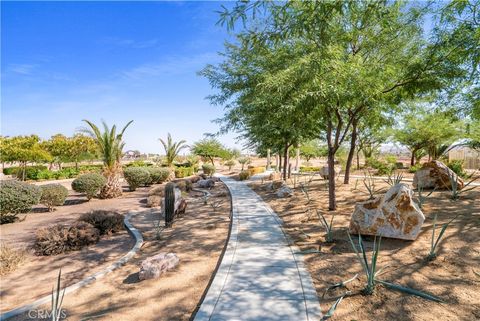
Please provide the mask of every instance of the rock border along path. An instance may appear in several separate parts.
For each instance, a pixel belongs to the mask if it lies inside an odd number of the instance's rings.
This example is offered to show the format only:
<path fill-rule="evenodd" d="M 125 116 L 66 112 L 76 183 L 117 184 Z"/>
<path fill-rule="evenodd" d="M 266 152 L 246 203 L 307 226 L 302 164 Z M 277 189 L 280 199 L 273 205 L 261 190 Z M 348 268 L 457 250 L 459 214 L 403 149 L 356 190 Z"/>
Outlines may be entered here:
<path fill-rule="evenodd" d="M 106 268 L 84 279 L 61 290 L 65 295 L 85 286 L 103 277 L 107 274 L 119 268 L 129 261 L 140 249 L 143 243 L 143 238 L 139 230 L 132 225 L 129 220 L 133 214 L 138 212 L 131 212 L 124 218 L 124 224 L 129 233 L 135 238 L 135 246 L 127 252 L 124 256 Z M 41 305 L 48 304 L 51 302 L 51 295 L 47 295 L 29 304 L 5 312 L 0 315 L 0 321 L 6 320 L 13 317 L 26 312 L 32 310 Z M 52 284 L 54 284 L 56 280 L 52 280 Z"/>
<path fill-rule="evenodd" d="M 193 321 L 261 321 L 308 321 L 319 320 L 322 316 L 317 295 L 310 276 L 303 263 L 303 256 L 298 254 L 298 249 L 290 244 L 289 239 L 282 230 L 282 221 L 270 207 L 252 190 L 245 183 L 225 177 L 220 177 L 229 189 L 232 197 L 232 231 L 222 261 L 203 301 Z"/>

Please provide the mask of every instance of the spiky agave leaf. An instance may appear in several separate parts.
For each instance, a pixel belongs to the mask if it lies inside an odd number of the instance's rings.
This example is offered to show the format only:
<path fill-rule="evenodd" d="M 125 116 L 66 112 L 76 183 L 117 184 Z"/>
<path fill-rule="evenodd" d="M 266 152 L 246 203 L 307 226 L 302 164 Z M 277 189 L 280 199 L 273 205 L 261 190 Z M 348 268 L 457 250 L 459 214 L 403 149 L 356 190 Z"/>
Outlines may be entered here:
<path fill-rule="evenodd" d="M 440 297 L 421 291 L 407 287 L 391 283 L 386 281 L 380 280 L 377 279 L 376 281 L 392 289 L 400 291 L 409 294 L 415 295 L 432 301 L 439 302 L 444 302 Z"/>
<path fill-rule="evenodd" d="M 357 274 L 356 273 L 353 277 L 345 281 L 342 281 L 338 283 L 336 283 L 328 287 L 327 288 L 323 294 L 322 297 L 323 299 L 325 295 L 326 295 L 328 291 L 334 289 L 342 287 L 345 287 L 346 284 L 351 282 L 358 278 L 359 275 Z"/>
<path fill-rule="evenodd" d="M 60 268 L 59 273 L 57 279 L 56 290 L 54 285 L 54 287 L 52 287 L 52 294 L 51 309 L 52 321 L 56 321 L 60 320 L 61 314 L 61 310 L 65 293 L 65 289 L 63 289 L 63 292 L 60 298 L 61 286 L 61 270 Z"/>
<path fill-rule="evenodd" d="M 327 320 L 332 317 L 336 309 L 345 296 L 346 294 L 336 300 L 336 301 L 330 308 L 327 312 L 328 313 L 324 314 L 320 320 L 321 321 Z"/>

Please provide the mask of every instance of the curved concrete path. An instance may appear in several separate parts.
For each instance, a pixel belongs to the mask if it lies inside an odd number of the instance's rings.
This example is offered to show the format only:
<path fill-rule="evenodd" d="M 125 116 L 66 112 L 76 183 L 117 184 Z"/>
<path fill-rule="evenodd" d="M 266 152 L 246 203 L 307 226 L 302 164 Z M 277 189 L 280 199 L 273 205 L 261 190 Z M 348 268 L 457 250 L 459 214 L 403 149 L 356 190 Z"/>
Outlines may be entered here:
<path fill-rule="evenodd" d="M 244 183 L 228 178 L 220 177 L 230 190 L 232 198 L 232 231 L 227 247 L 216 275 L 194 319 L 196 321 L 254 321 L 308 321 L 319 320 L 321 316 L 320 305 L 310 276 L 303 264 L 303 257 L 295 253 L 299 250 L 291 246 L 281 227 L 282 223 L 280 219 L 262 199 Z"/>

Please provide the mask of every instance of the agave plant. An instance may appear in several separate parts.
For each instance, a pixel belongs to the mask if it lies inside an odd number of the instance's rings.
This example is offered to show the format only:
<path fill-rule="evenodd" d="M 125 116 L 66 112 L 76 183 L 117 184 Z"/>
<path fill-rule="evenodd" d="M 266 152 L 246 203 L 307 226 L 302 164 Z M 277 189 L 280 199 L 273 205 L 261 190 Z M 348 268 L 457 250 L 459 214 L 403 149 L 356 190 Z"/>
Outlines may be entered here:
<path fill-rule="evenodd" d="M 430 261 L 436 258 L 437 256 L 437 247 L 439 244 L 448 226 L 455 220 L 458 215 L 448 222 L 442 225 L 440 232 L 437 238 L 435 240 L 435 235 L 437 218 L 437 214 L 435 214 L 434 217 L 432 232 L 431 245 L 429 254 L 427 256 L 427 260 Z"/>
<path fill-rule="evenodd" d="M 51 317 L 52 321 L 59 321 L 62 317 L 62 308 L 63 300 L 65 292 L 64 288 L 62 293 L 61 291 L 61 270 L 60 268 L 57 280 L 56 289 L 55 286 L 52 289 L 51 310 Z"/>
<path fill-rule="evenodd" d="M 182 150 L 188 147 L 185 140 L 182 140 L 178 142 L 174 142 L 172 138 L 170 133 L 168 133 L 167 140 L 165 141 L 160 138 L 159 139 L 163 146 L 166 154 L 166 158 L 165 159 L 168 167 L 171 167 L 174 161 L 181 151 Z"/>
<path fill-rule="evenodd" d="M 402 172 L 393 172 L 389 174 L 386 180 L 384 180 L 389 186 L 393 186 L 398 184 L 402 182 L 404 176 Z"/>
<path fill-rule="evenodd" d="M 120 182 L 121 166 L 121 160 L 123 148 L 125 144 L 123 141 L 123 135 L 128 126 L 133 122 L 133 120 L 128 122 L 118 134 L 117 132 L 117 128 L 115 124 L 111 128 L 102 120 L 103 132 L 93 123 L 87 120 L 83 120 L 90 128 L 86 128 L 82 129 L 83 132 L 88 134 L 94 138 L 100 152 L 103 162 L 103 175 L 107 178 L 107 182 L 100 192 L 100 198 L 114 198 L 119 196 L 122 194 L 122 190 Z"/>
<path fill-rule="evenodd" d="M 367 282 L 362 292 L 367 295 L 373 294 L 376 284 L 379 283 L 389 288 L 424 298 L 430 300 L 438 302 L 443 302 L 440 298 L 431 294 L 421 291 L 395 284 L 377 278 L 380 274 L 382 270 L 377 268 L 377 262 L 380 251 L 381 237 L 375 236 L 370 264 L 368 261 L 366 252 L 361 235 L 358 235 L 358 248 L 353 241 L 349 233 L 348 237 L 351 243 L 353 249 L 358 259 L 362 266 L 367 278 Z"/>
<path fill-rule="evenodd" d="M 436 187 L 433 189 L 427 194 L 423 194 L 424 190 L 422 185 L 421 187 L 420 184 L 417 188 L 417 196 L 419 208 L 422 209 L 426 199 L 428 197 L 436 190 Z"/>
<path fill-rule="evenodd" d="M 375 198 L 375 194 L 379 193 L 382 190 L 380 189 L 377 190 L 377 188 L 375 183 L 375 179 L 370 171 L 366 172 L 365 173 L 365 178 L 363 179 L 363 183 L 367 191 L 359 190 L 359 191 L 369 195 L 369 199 L 373 199 Z"/>
<path fill-rule="evenodd" d="M 327 243 L 331 243 L 334 241 L 333 238 L 333 221 L 335 216 L 333 213 L 330 221 L 331 222 L 328 222 L 323 214 L 317 209 L 316 210 L 316 211 L 318 218 L 321 222 L 326 230 L 327 234 L 326 235 L 326 241 Z"/>
<path fill-rule="evenodd" d="M 478 186 L 469 186 L 478 179 L 478 177 L 474 177 L 475 173 L 472 174 L 467 178 L 471 180 L 464 184 L 463 188 L 460 189 L 459 187 L 457 174 L 454 173 L 450 171 L 448 171 L 448 176 L 450 184 L 449 188 L 451 192 L 451 199 L 455 201 L 458 200 L 461 194 L 472 190 L 476 188 Z"/>

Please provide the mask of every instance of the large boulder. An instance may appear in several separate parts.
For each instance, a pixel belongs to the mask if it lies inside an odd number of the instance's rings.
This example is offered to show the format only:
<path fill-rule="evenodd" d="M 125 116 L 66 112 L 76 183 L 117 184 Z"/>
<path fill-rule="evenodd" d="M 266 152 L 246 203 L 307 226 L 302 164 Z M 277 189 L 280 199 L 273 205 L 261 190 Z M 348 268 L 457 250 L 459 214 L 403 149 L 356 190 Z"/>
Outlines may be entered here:
<path fill-rule="evenodd" d="M 175 268 L 179 263 L 179 258 L 173 253 L 160 253 L 156 255 L 148 258 L 142 261 L 139 274 L 139 280 L 154 279 L 160 277 L 160 275 L 166 272 Z"/>
<path fill-rule="evenodd" d="M 202 179 L 197 182 L 197 186 L 200 188 L 208 188 L 210 189 L 214 187 L 215 183 L 216 182 L 212 179 Z"/>
<path fill-rule="evenodd" d="M 464 181 L 442 162 L 434 160 L 424 164 L 415 174 L 413 180 L 413 184 L 414 188 L 433 189 L 433 188 L 440 189 L 447 189 L 451 187 L 450 179 L 449 176 L 454 178 L 457 182 L 458 186 L 458 189 L 462 189 L 464 186 Z"/>
<path fill-rule="evenodd" d="M 282 179 L 282 176 L 280 172 L 273 172 L 268 176 L 268 180 L 273 180 L 271 181 L 280 180 Z"/>
<path fill-rule="evenodd" d="M 285 184 L 286 183 L 282 180 L 275 180 L 267 184 L 267 190 L 274 191 L 284 186 Z"/>
<path fill-rule="evenodd" d="M 379 235 L 385 237 L 409 240 L 415 240 L 419 233 L 425 218 L 422 212 L 418 206 L 413 200 L 413 191 L 408 185 L 401 183 L 391 187 L 383 197 L 378 197 L 375 199 L 362 202 L 356 204 L 354 212 L 351 217 L 350 225 L 349 229 L 350 233 L 366 235 Z"/>
<path fill-rule="evenodd" d="M 328 165 L 326 165 L 322 167 L 319 172 L 323 179 L 328 179 L 329 175 L 329 169 Z M 338 176 L 340 174 L 341 168 L 337 166 L 334 166 L 334 170 L 335 176 Z"/>
<path fill-rule="evenodd" d="M 279 189 L 277 190 L 276 195 L 279 198 L 284 198 L 293 196 L 293 192 L 292 189 L 285 185 L 286 186 L 283 186 Z"/>

